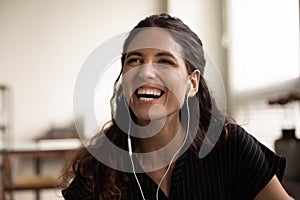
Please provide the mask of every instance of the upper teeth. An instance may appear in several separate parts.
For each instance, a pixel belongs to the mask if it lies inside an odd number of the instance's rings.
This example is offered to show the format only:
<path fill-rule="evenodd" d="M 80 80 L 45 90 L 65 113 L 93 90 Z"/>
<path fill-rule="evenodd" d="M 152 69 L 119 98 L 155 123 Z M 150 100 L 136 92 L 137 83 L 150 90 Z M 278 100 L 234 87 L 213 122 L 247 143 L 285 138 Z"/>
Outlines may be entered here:
<path fill-rule="evenodd" d="M 139 88 L 138 91 L 138 95 L 145 94 L 159 96 L 161 95 L 161 90 L 157 89 L 150 88 L 152 89 L 144 88 Z"/>

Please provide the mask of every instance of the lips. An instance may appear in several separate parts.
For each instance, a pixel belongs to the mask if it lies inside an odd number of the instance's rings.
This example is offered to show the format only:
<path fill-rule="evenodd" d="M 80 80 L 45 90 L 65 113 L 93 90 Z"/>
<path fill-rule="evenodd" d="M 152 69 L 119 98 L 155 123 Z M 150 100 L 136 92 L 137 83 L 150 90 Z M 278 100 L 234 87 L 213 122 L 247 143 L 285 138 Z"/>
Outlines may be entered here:
<path fill-rule="evenodd" d="M 150 87 L 139 87 L 135 92 L 136 95 L 139 100 L 147 102 L 153 101 L 160 98 L 165 92 L 162 90 L 158 88 Z"/>

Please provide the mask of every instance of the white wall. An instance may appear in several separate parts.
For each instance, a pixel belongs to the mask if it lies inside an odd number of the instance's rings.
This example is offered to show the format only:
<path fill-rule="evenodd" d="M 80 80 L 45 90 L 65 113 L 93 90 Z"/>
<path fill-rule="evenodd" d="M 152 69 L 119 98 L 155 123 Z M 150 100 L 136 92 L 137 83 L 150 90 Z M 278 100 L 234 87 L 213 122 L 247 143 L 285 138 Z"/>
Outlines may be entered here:
<path fill-rule="evenodd" d="M 225 105 L 229 100 L 226 94 L 228 89 L 227 86 L 227 60 L 226 37 L 226 31 L 225 22 L 226 10 L 224 6 L 226 6 L 226 0 L 168 0 L 168 11 L 172 14 L 180 18 L 199 36 L 202 41 L 204 50 L 208 56 L 207 63 L 205 70 L 205 76 L 212 91 L 214 96 L 220 104 L 218 105 L 227 106 Z"/>
<path fill-rule="evenodd" d="M 222 72 L 222 73 L 226 74 L 226 53 L 224 47 L 222 46 L 223 42 L 223 32 L 225 31 L 223 15 L 225 15 L 225 9 L 222 7 L 226 5 L 224 0 L 168 0 L 168 9 L 170 13 L 181 18 L 192 30 L 196 32 L 202 41 L 203 42 L 205 51 L 210 55 Z"/>
<path fill-rule="evenodd" d="M 119 33 L 130 30 L 138 21 L 148 15 L 165 11 L 165 1 L 159 0 L 132 0 L 128 1 L 112 0 L 27 0 L 0 0 L 0 84 L 8 84 L 12 90 L 12 104 L 13 108 L 11 134 L 12 140 L 28 140 L 42 133 L 52 125 L 61 126 L 73 119 L 72 106 L 72 99 L 74 82 L 79 69 L 91 51 L 107 39 Z"/>

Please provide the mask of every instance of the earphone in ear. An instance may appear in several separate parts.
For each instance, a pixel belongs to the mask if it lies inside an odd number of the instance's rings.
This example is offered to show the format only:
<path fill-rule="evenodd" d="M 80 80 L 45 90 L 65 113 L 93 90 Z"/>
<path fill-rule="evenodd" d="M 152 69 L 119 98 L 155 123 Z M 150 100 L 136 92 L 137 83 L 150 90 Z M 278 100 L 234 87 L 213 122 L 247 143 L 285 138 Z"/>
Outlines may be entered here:
<path fill-rule="evenodd" d="M 193 90 L 193 86 L 191 82 L 189 82 L 190 84 L 189 91 L 187 95 L 187 97 L 192 97 L 193 95 L 192 94 Z"/>

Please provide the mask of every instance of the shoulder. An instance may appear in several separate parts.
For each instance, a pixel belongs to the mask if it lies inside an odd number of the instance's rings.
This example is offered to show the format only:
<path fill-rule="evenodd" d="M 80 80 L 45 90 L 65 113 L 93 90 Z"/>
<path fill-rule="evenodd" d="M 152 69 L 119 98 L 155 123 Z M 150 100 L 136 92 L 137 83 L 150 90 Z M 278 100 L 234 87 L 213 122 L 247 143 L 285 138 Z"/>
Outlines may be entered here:
<path fill-rule="evenodd" d="M 251 154 L 253 155 L 258 154 L 258 155 L 266 153 L 273 152 L 264 145 L 259 141 L 252 135 L 246 131 L 243 127 L 233 124 L 231 124 L 227 126 L 227 139 L 224 145 L 233 146 L 238 149 L 240 154 L 243 155 Z"/>
<path fill-rule="evenodd" d="M 232 142 L 236 142 L 238 144 L 243 143 L 241 144 L 248 143 L 249 141 L 257 143 L 258 142 L 256 138 L 255 138 L 242 127 L 239 125 L 234 124 L 230 124 L 226 126 L 227 134 L 227 142 L 234 143 Z"/>
<path fill-rule="evenodd" d="M 259 153 L 260 149 L 261 151 L 262 144 L 253 136 L 249 133 L 242 127 L 238 125 L 229 125 L 228 128 L 228 140 L 225 142 L 229 145 L 234 145 L 240 150 L 240 154 L 250 153 L 253 154 Z"/>
<path fill-rule="evenodd" d="M 253 136 L 240 126 L 236 125 L 228 125 L 228 138 L 225 144 L 227 147 L 227 149 L 234 149 L 234 154 L 237 160 L 232 161 L 236 167 L 235 177 L 236 187 L 243 191 L 240 195 L 246 195 L 247 197 L 254 198 L 259 191 L 266 186 L 267 183 L 276 175 L 280 181 L 282 179 L 285 167 L 285 158 L 279 156 L 260 142 Z"/>
<path fill-rule="evenodd" d="M 245 129 L 238 125 L 228 125 L 228 138 L 225 145 L 230 147 L 234 146 L 242 164 L 244 163 L 248 165 L 252 164 L 258 167 L 264 167 L 279 166 L 283 171 L 285 166 L 285 158 L 279 156 L 274 152 L 268 148 L 259 141 L 252 135 L 245 130 Z M 284 173 L 281 170 L 280 174 Z M 279 177 L 280 179 L 283 177 Z"/>
<path fill-rule="evenodd" d="M 241 160 L 238 158 L 242 156 L 242 155 L 250 153 L 251 154 L 259 154 L 261 149 L 261 145 L 259 141 L 245 130 L 245 129 L 238 125 L 234 124 L 229 124 L 224 127 L 224 128 L 222 133 L 212 152 L 212 154 L 215 152 L 220 153 L 224 155 L 226 154 L 230 154 L 231 158 L 237 158 L 233 160 L 237 161 Z"/>
<path fill-rule="evenodd" d="M 249 159 L 262 159 L 270 162 L 279 161 L 284 161 L 285 159 L 279 156 L 274 152 L 268 148 L 254 137 L 254 136 L 247 132 L 245 129 L 238 125 L 234 125 L 230 124 L 232 125 L 228 125 L 228 138 L 226 142 L 226 145 L 233 146 L 235 146 L 235 148 L 240 151 L 238 152 L 245 162 L 247 161 L 246 158 L 249 157 Z"/>

